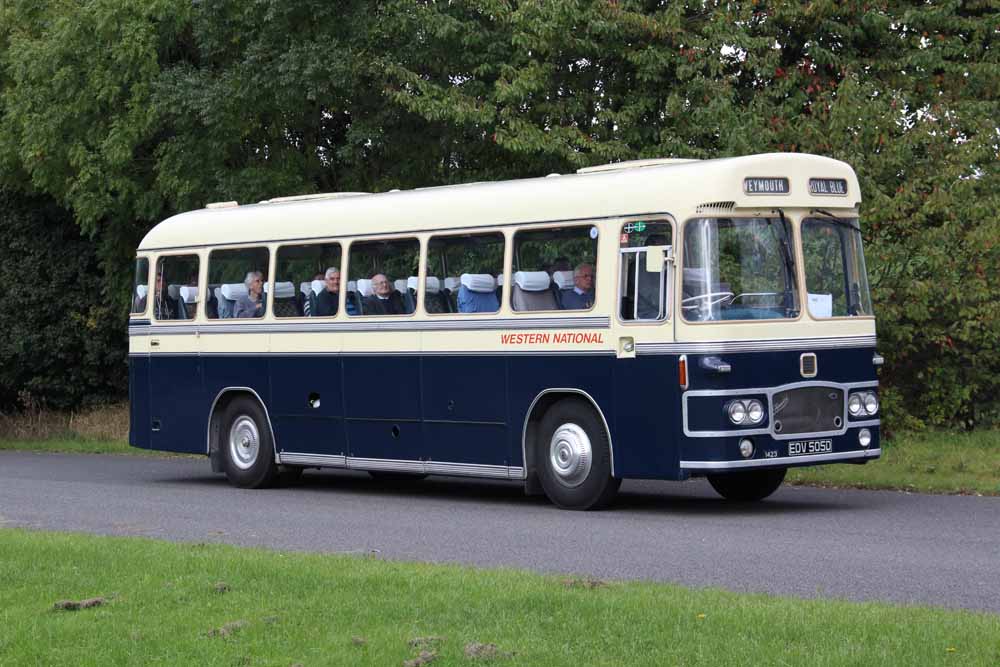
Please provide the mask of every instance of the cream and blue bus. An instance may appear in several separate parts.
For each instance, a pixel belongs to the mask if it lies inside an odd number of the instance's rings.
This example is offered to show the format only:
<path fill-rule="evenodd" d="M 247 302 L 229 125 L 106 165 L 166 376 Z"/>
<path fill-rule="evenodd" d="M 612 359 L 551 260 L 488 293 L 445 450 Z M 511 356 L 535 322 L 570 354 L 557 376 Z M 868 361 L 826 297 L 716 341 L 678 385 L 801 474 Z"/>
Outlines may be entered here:
<path fill-rule="evenodd" d="M 802 154 L 770 154 L 703 161 L 667 159 L 624 162 L 531 179 L 372 193 L 351 192 L 285 197 L 248 204 L 222 202 L 169 218 L 152 229 L 139 245 L 128 337 L 132 447 L 202 454 L 237 487 L 266 487 L 315 467 L 369 471 L 374 477 L 452 475 L 517 480 L 566 509 L 590 509 L 608 505 L 625 478 L 680 480 L 704 476 L 725 499 L 759 501 L 778 489 L 789 467 L 836 463 L 865 463 L 880 456 L 876 332 L 862 249 L 858 179 L 850 166 L 837 160 Z"/>

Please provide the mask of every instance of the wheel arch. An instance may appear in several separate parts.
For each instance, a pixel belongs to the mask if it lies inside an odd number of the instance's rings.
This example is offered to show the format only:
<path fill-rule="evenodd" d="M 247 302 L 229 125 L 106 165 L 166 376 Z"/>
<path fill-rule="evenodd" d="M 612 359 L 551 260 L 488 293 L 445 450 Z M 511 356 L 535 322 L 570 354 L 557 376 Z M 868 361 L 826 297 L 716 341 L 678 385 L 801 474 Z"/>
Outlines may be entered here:
<path fill-rule="evenodd" d="M 221 419 L 226 407 L 236 398 L 240 396 L 246 396 L 251 398 L 259 404 L 264 412 L 274 451 L 275 463 L 281 463 L 272 423 L 266 404 L 257 392 L 249 387 L 233 386 L 223 388 L 216 396 L 211 405 L 208 417 L 206 448 L 206 453 L 212 461 L 213 470 L 221 472 L 221 462 L 218 455 L 221 432 Z"/>
<path fill-rule="evenodd" d="M 542 391 L 533 399 L 526 412 L 522 427 L 522 458 L 525 479 L 531 483 L 533 476 L 537 475 L 534 467 L 535 455 L 535 449 L 537 445 L 537 428 L 545 412 L 553 405 L 564 398 L 575 397 L 581 397 L 587 401 L 600 418 L 603 424 L 607 435 L 611 461 L 611 475 L 615 477 L 615 460 L 613 439 L 608 422 L 603 411 L 595 399 L 588 392 L 574 388 L 550 388 Z"/>

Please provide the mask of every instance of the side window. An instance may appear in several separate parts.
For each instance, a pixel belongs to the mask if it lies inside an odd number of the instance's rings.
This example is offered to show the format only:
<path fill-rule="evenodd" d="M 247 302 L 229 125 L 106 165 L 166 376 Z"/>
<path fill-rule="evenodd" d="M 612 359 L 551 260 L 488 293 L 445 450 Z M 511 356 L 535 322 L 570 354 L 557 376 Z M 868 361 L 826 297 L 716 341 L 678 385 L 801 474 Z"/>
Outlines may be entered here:
<path fill-rule="evenodd" d="M 666 251 L 672 243 L 672 228 L 669 222 L 634 221 L 623 224 L 620 236 L 619 314 L 624 321 L 663 320 L 669 316 L 669 265 L 665 262 L 659 271 L 651 272 L 647 270 L 647 256 L 649 247 L 661 247 Z"/>
<path fill-rule="evenodd" d="M 514 236 L 514 272 L 511 289 L 511 304 L 514 311 L 577 310 L 592 309 L 595 297 L 595 290 L 598 229 L 595 225 L 578 226 L 519 231 Z"/>
<path fill-rule="evenodd" d="M 136 264 L 132 296 L 131 314 L 142 314 L 146 312 L 148 303 L 149 267 L 149 259 L 142 257 L 136 259 Z"/>
<path fill-rule="evenodd" d="M 242 248 L 238 249 L 215 250 L 210 253 L 208 263 L 208 284 L 205 294 L 207 314 L 210 319 L 231 318 L 256 318 L 263 317 L 266 307 L 265 285 L 267 281 L 269 254 L 267 248 Z"/>
<path fill-rule="evenodd" d="M 427 259 L 428 275 L 425 281 L 424 306 L 427 313 L 493 313 L 498 312 L 504 266 L 504 235 L 499 233 L 491 233 L 433 237 L 428 244 Z"/>
<path fill-rule="evenodd" d="M 380 241 L 360 241 L 351 244 L 349 254 L 349 269 L 348 296 L 353 296 L 355 306 L 347 311 L 353 315 L 408 315 L 415 311 L 415 299 L 409 285 L 416 287 L 419 263 L 420 243 L 416 238 Z"/>
<path fill-rule="evenodd" d="M 158 320 L 189 320 L 194 318 L 197 310 L 199 261 L 196 255 L 164 256 L 158 259 L 153 298 L 153 315 Z"/>
<path fill-rule="evenodd" d="M 278 248 L 277 255 L 273 307 L 275 317 L 332 317 L 337 315 L 341 290 L 341 246 L 336 243 L 284 246 Z M 350 314 L 355 305 L 348 299 L 347 309 Z"/>

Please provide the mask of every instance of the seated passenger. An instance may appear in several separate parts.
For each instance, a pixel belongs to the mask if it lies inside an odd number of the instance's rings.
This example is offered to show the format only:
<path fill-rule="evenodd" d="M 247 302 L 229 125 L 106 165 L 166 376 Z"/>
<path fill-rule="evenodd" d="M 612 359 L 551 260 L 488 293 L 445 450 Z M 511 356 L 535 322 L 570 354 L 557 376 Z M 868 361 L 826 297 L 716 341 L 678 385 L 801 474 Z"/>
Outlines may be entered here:
<path fill-rule="evenodd" d="M 594 304 L 594 267 L 588 263 L 582 263 L 576 267 L 573 276 L 574 288 L 569 290 L 562 290 L 561 295 L 562 309 L 589 309 Z"/>
<path fill-rule="evenodd" d="M 329 267 L 324 274 L 324 288 L 315 297 L 315 309 L 312 313 L 313 316 L 323 317 L 336 316 L 339 306 L 340 284 L 340 273 L 338 268 L 334 267 Z"/>
<path fill-rule="evenodd" d="M 495 281 L 492 275 L 486 274 L 461 274 L 457 299 L 458 313 L 496 313 L 499 309 L 499 304 L 495 290 Z"/>
<path fill-rule="evenodd" d="M 154 314 L 157 319 L 166 320 L 174 318 L 174 309 L 171 304 L 166 293 L 166 288 L 162 272 L 157 274 L 156 283 L 154 307 Z"/>
<path fill-rule="evenodd" d="M 371 280 L 372 294 L 365 299 L 364 306 L 364 315 L 392 315 L 407 314 L 400 294 L 395 291 L 392 284 L 385 275 L 380 273 L 373 276 Z"/>
<path fill-rule="evenodd" d="M 261 271 L 251 271 L 246 274 L 244 284 L 247 289 L 247 294 L 240 296 L 235 305 L 233 318 L 246 318 L 263 317 L 264 313 L 263 282 L 263 277 Z"/>

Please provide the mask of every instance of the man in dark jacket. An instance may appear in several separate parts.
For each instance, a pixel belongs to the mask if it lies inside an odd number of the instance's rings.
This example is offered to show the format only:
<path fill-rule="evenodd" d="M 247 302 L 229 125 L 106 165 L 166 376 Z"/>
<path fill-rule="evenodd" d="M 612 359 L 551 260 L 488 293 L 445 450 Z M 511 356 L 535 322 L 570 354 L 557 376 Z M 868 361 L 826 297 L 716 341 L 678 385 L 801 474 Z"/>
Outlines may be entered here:
<path fill-rule="evenodd" d="M 364 315 L 398 315 L 407 314 L 401 295 L 394 288 L 392 284 L 384 274 L 377 274 L 372 277 L 372 284 L 373 294 L 365 298 L 364 306 Z"/>

